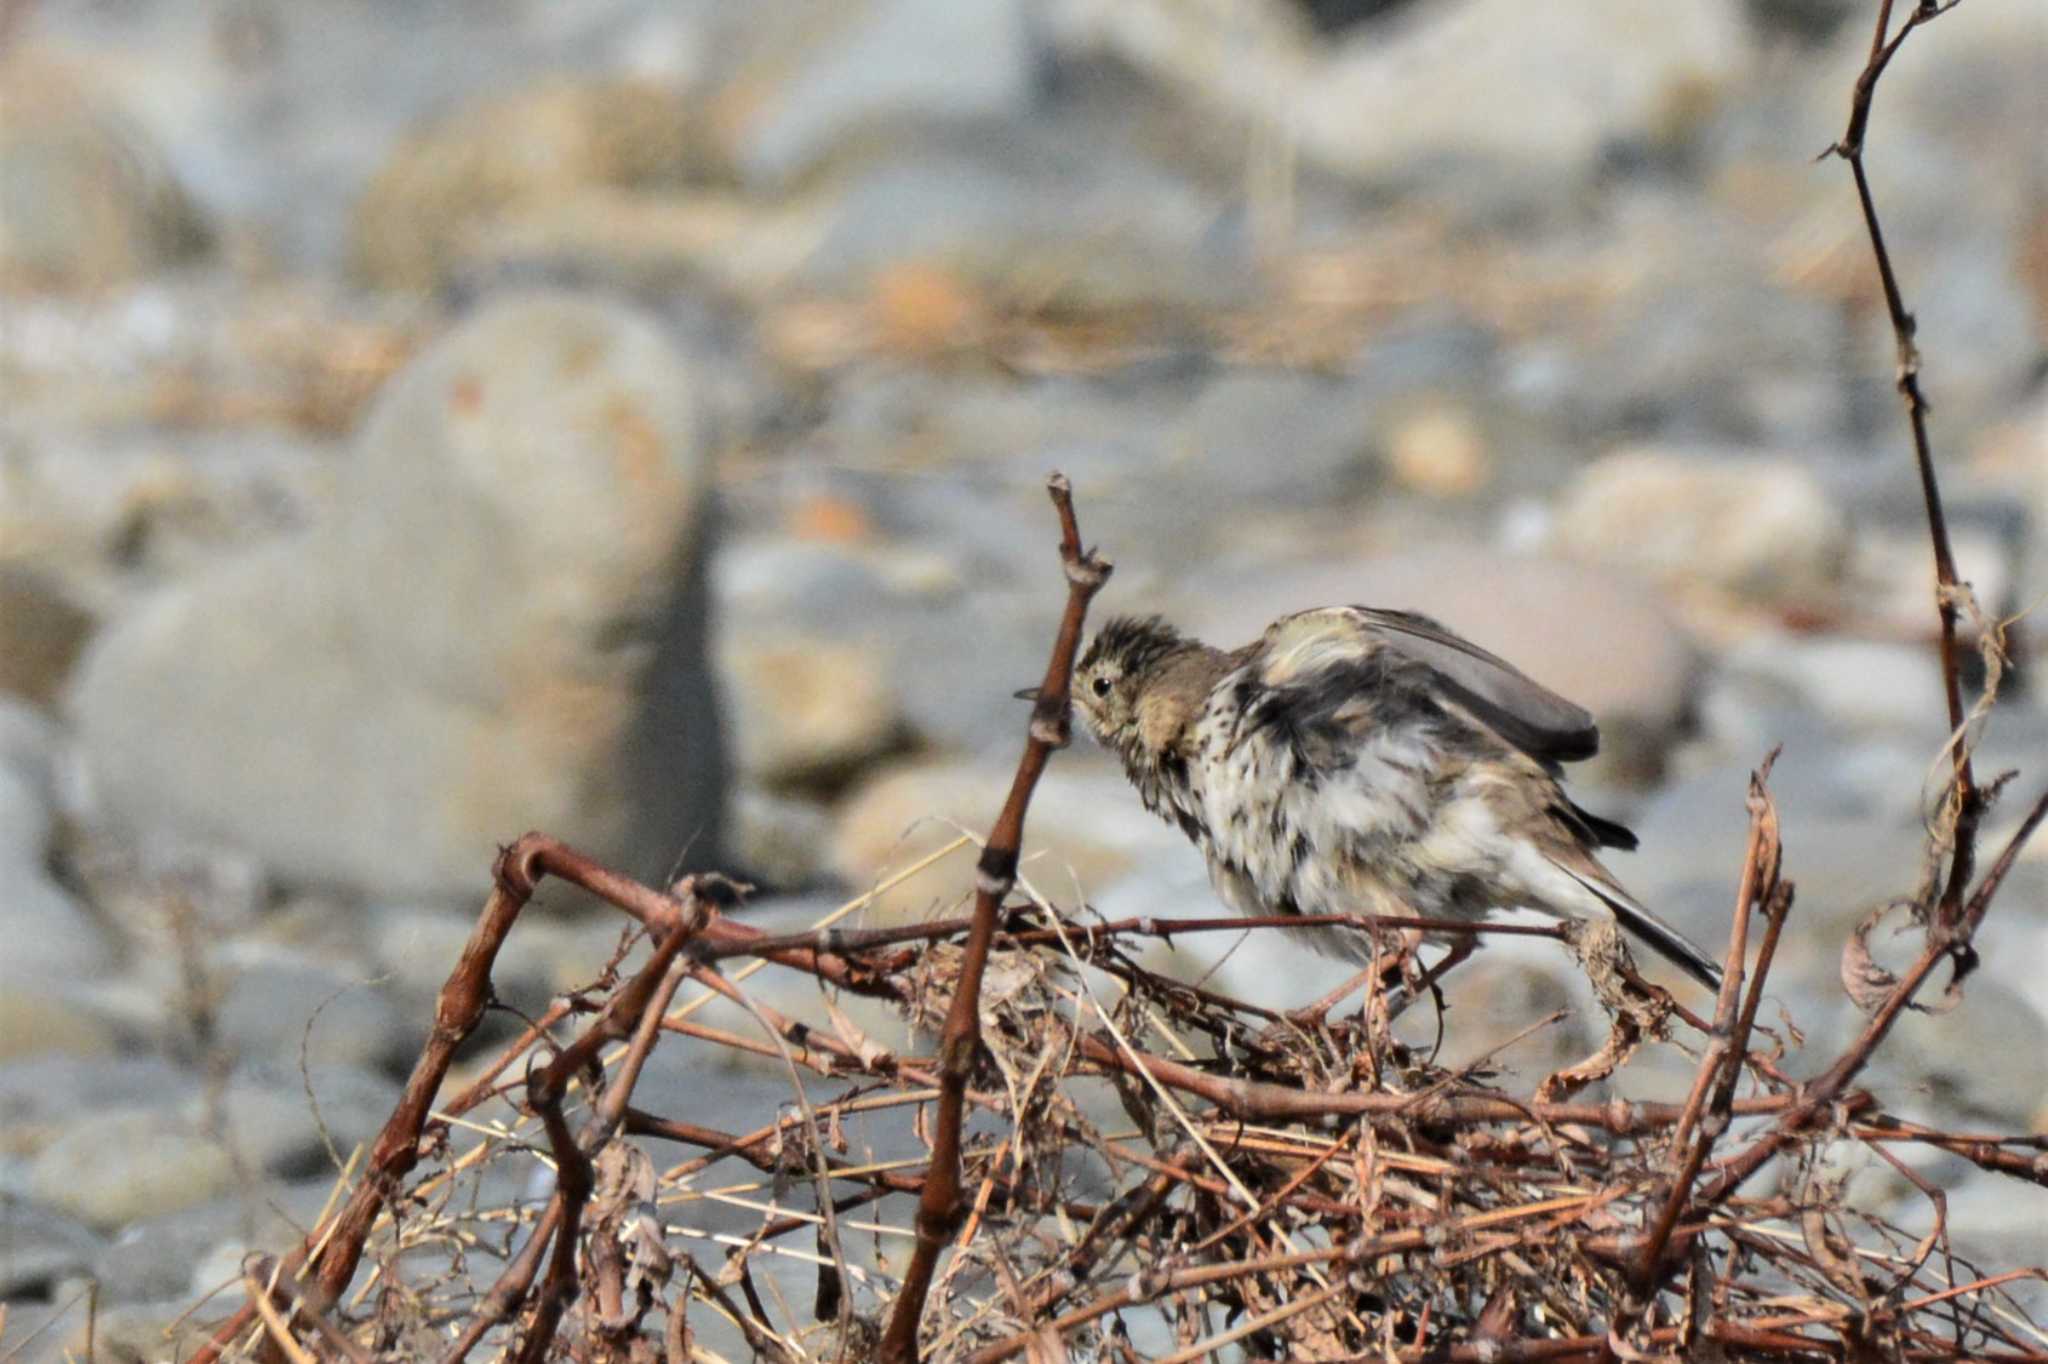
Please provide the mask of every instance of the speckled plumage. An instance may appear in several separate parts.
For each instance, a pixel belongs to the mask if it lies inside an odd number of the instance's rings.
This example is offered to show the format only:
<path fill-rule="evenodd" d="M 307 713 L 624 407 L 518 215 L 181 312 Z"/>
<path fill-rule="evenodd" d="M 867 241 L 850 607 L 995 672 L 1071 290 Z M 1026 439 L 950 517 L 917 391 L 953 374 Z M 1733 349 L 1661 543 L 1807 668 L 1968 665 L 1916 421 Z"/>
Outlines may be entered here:
<path fill-rule="evenodd" d="M 1712 989 L 1720 981 L 1716 962 L 1632 898 L 1596 859 L 1599 847 L 1635 847 L 1629 830 L 1578 808 L 1563 791 L 1561 764 L 1591 756 L 1598 744 L 1591 715 L 1424 616 L 1362 607 L 1334 607 L 1282 617 L 1253 644 L 1227 652 L 1183 636 L 1157 617 L 1112 619 L 1097 633 L 1076 669 L 1073 696 L 1082 726 L 1117 754 L 1146 807 L 1181 828 L 1204 855 L 1219 893 L 1241 913 L 1362 914 L 1469 919 L 1519 905 L 1568 919 L 1607 914 Z M 1318 938 L 1325 949 L 1361 959 L 1371 952 L 1365 935 L 1334 929 Z"/>

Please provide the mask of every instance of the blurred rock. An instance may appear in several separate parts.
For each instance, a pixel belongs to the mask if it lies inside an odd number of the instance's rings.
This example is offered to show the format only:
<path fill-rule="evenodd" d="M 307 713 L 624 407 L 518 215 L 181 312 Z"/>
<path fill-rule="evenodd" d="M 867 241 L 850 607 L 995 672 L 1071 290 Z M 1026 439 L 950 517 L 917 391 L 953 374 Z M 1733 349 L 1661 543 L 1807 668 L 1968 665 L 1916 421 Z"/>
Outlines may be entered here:
<path fill-rule="evenodd" d="M 0 283 L 66 289 L 96 289 L 125 284 L 187 260 L 205 248 L 209 234 L 158 150 L 139 129 L 121 119 L 70 72 L 17 55 L 0 67 Z"/>
<path fill-rule="evenodd" d="M 11 693 L 46 707 L 54 701 L 69 675 L 71 666 L 93 626 L 93 619 L 55 581 L 29 566 L 0 562 L 0 693 Z"/>
<path fill-rule="evenodd" d="M 888 768 L 850 794 L 839 808 L 834 863 L 854 891 L 865 891 L 967 832 L 984 837 L 1009 790 L 1013 767 L 941 761 Z M 1123 778 L 1099 765 L 1090 770 L 1050 770 L 1040 783 L 1028 821 L 1021 873 L 1047 896 L 1059 901 L 1107 890 L 1148 854 L 1182 837 L 1143 809 Z M 882 924 L 926 915 L 959 913 L 973 892 L 975 852 L 970 845 L 879 898 L 871 913 Z"/>
<path fill-rule="evenodd" d="M 89 430 L 32 437 L 10 452 L 0 504 L 0 559 L 15 561 L 53 582 L 55 591 L 98 619 L 147 583 L 186 572 L 303 523 L 331 499 L 331 445 L 273 430 L 155 433 L 132 426 L 152 410 L 145 399 L 117 399 L 111 412 L 90 408 L 69 415 Z M 71 381 L 99 392 L 151 388 L 152 362 L 110 343 L 113 354 L 96 358 L 70 357 Z M 169 324 L 165 316 L 129 322 L 95 312 L 81 321 L 100 336 L 128 325 L 144 330 Z M 47 390 L 39 383 L 22 385 L 31 393 Z"/>
<path fill-rule="evenodd" d="M 407 135 L 365 191 L 355 213 L 352 252 L 355 269 L 370 283 L 389 288 L 426 289 L 440 282 L 461 263 L 469 242 L 531 212 L 545 213 L 562 200 L 592 187 L 634 188 L 676 184 L 693 170 L 703 170 L 703 153 L 692 137 L 700 122 L 676 91 L 641 81 L 561 78 L 468 105 Z"/>
<path fill-rule="evenodd" d="M 78 1117 L 37 1154 L 26 1171 L 26 1190 L 31 1198 L 105 1231 L 138 1219 L 177 1210 L 208 1201 L 234 1188 L 238 1177 L 229 1153 L 216 1141 L 182 1125 L 160 1109 L 114 1107 Z"/>
<path fill-rule="evenodd" d="M 1480 158 L 1523 174 L 1588 171 L 1613 143 L 1666 140 L 1689 112 L 1707 108 L 1747 66 L 1748 40 L 1742 16 L 1735 8 L 1702 0 L 1663 6 L 1651 14 L 1618 0 L 1541 11 L 1507 0 L 1411 6 L 1375 24 L 1358 26 L 1333 46 L 1313 41 L 1305 23 L 1282 7 L 1173 3 L 1169 0 L 1067 0 L 1053 7 L 1047 25 L 1058 44 L 1073 55 L 1114 54 L 1221 119 L 1282 129 L 1305 158 L 1328 169 L 1373 179 L 1409 172 L 1444 158 Z"/>
<path fill-rule="evenodd" d="M 88 1273 L 104 1248 L 101 1238 L 82 1223 L 42 1207 L 10 1197 L 0 1199 L 0 1301 L 50 1296 L 49 1290 L 61 1280 Z"/>
<path fill-rule="evenodd" d="M 730 632 L 728 650 L 755 636 L 814 639 L 886 668 L 884 703 L 892 718 L 887 743 L 868 746 L 872 754 L 895 744 L 899 727 L 923 742 L 976 752 L 998 734 L 1007 743 L 1017 731 L 1004 728 L 1006 720 L 1021 722 L 1022 708 L 1008 698 L 1041 674 L 1058 607 L 1057 590 L 1024 603 L 1008 569 L 1012 554 L 1037 558 L 1040 572 L 1058 569 L 1042 544 L 1024 540 L 1017 525 L 960 518 L 974 507 L 975 491 L 948 479 L 901 488 L 885 486 L 867 501 L 901 538 L 883 543 L 817 543 L 774 534 L 737 538 L 716 562 L 717 617 Z M 728 685 L 725 698 L 744 713 L 744 704 Z M 970 591 L 975 581 L 999 583 L 994 590 Z"/>
<path fill-rule="evenodd" d="M 237 962 L 214 1010 L 217 1042 L 242 1061 L 293 1067 L 302 1056 L 314 1062 L 373 1069 L 403 1063 L 409 1046 L 424 1036 L 429 1022 L 424 1017 L 410 1024 L 372 983 L 333 972 L 313 962 L 270 955 Z"/>
<path fill-rule="evenodd" d="M 911 118 L 945 120 L 1020 113 L 1028 105 L 1033 75 L 1028 44 L 1028 6 L 1018 0 L 994 0 L 962 6 L 946 0 L 859 0 L 813 8 L 783 23 L 774 40 L 726 82 L 710 113 L 729 146 L 731 158 L 751 183 L 780 186 L 815 165 L 827 149 L 848 137 Z"/>
<path fill-rule="evenodd" d="M 219 1280 L 201 1281 L 197 1267 L 223 1246 L 270 1251 L 291 1243 L 316 1221 L 334 1181 L 330 1178 L 261 1188 L 136 1221 L 125 1227 L 99 1258 L 94 1270 L 107 1297 L 116 1302 L 156 1302 L 176 1300 L 212 1290 Z"/>
<path fill-rule="evenodd" d="M 1866 1079 L 1890 1112 L 1952 1130 L 1994 1130 L 2048 1134 L 2048 1083 L 2038 1059 L 2048 1048 L 2048 1019 L 2012 988 L 1979 975 L 1964 983 L 1961 1003 L 1947 1013 L 1903 1015 L 1873 1058 Z M 1862 1025 L 1861 1015 L 1844 999 L 1843 1035 Z"/>
<path fill-rule="evenodd" d="M 1873 730 L 1923 732 L 1946 715 L 1946 703 L 1937 651 L 1934 646 L 1832 637 L 1802 637 L 1770 632 L 1736 645 L 1726 656 L 1727 667 L 1788 687 L 1799 700 L 1827 719 L 1838 731 Z"/>
<path fill-rule="evenodd" d="M 1435 498 L 1465 498 L 1481 490 L 1493 477 L 1493 456 L 1485 435 L 1472 415 L 1461 407 L 1432 405 L 1407 415 L 1390 433 L 1386 458 L 1389 470 L 1400 487 Z"/>
<path fill-rule="evenodd" d="M 271 1174 L 307 1178 L 339 1175 L 335 1160 L 346 1163 L 356 1147 L 375 1138 L 401 1096 L 398 1083 L 354 1066 L 319 1063 L 300 1075 L 294 1066 L 277 1065 L 239 1074 L 218 1094 L 195 1094 L 184 1107 L 183 1118 L 203 1130 L 213 1129 L 237 1159 Z"/>
<path fill-rule="evenodd" d="M 2038 119 L 2013 115 L 2037 101 L 2045 35 L 2041 9 L 2031 0 L 1974 0 L 1968 23 L 1924 26 L 1887 66 L 1879 100 L 1889 130 L 1880 156 L 1875 132 L 1866 166 L 1890 255 L 1899 268 L 1922 359 L 1922 384 L 1948 433 L 1968 432 L 2002 416 L 2038 383 L 2048 329 L 2030 285 L 2030 239 L 2042 217 L 2040 185 L 2048 173 L 2048 141 L 2039 136 Z M 1839 194 L 1792 225 L 1785 236 L 1805 260 L 1818 263 L 1856 310 L 1851 361 L 1868 380 L 1867 417 L 1876 430 L 1905 432 L 1891 381 L 1897 346 L 1870 273 L 1867 233 L 1853 194 Z M 1815 130 L 1824 143 L 1841 136 L 1847 112 L 1845 95 L 1868 60 L 1871 22 L 1865 17 L 1842 27 L 1825 56 L 1803 69 L 1786 159 L 1811 157 Z"/>
<path fill-rule="evenodd" d="M 168 1107 L 190 1093 L 196 1077 L 163 1060 L 142 1057 L 44 1055 L 0 1062 L 0 1158 L 30 1157 L 95 1112 L 123 1105 Z"/>
<path fill-rule="evenodd" d="M 723 694 L 731 711 L 736 760 L 741 772 L 768 785 L 782 787 L 828 784 L 889 749 L 900 738 L 900 719 L 886 677 L 887 665 L 882 648 L 786 634 L 779 636 L 734 631 L 718 649 Z"/>
<path fill-rule="evenodd" d="M 1370 487 L 1380 468 L 1369 443 L 1374 424 L 1369 399 L 1354 385 L 1292 370 L 1222 370 L 1201 392 L 1167 445 L 1166 468 L 1176 478 L 1197 482 L 1225 505 L 1247 499 L 1313 506 L 1349 501 Z"/>
<path fill-rule="evenodd" d="M 798 284 L 839 294 L 867 292 L 905 263 L 946 271 L 962 286 L 995 302 L 1048 312 L 1187 311 L 1226 306 L 1251 298 L 1255 278 L 1243 233 L 1228 231 L 1226 202 L 1196 179 L 1084 127 L 1037 119 L 928 128 L 849 144 L 817 176 L 815 243 L 794 276 Z"/>
<path fill-rule="evenodd" d="M 777 890 L 801 890 L 826 879 L 830 870 L 832 823 L 826 809 L 812 802 L 742 787 L 735 797 L 729 816 L 733 862 L 747 878 Z"/>
<path fill-rule="evenodd" d="M 1188 595 L 1187 628 L 1222 648 L 1254 640 L 1273 619 L 1290 611 L 1350 602 L 1421 611 L 1505 658 L 1536 680 L 1592 711 L 1601 728 L 1602 753 L 1579 770 L 1581 780 L 1641 781 L 1656 774 L 1689 711 L 1698 679 L 1693 647 L 1658 604 L 1619 575 L 1555 561 L 1509 557 L 1478 549 L 1446 546 L 1295 570 L 1271 570 L 1224 585 L 1199 584 Z"/>
<path fill-rule="evenodd" d="M 1805 467 L 1785 459 L 1724 459 L 1657 449 L 1629 449 L 1609 455 L 1589 466 L 1559 500 L 1554 543 L 1567 555 L 1646 576 L 1672 590 L 1703 587 L 1755 602 L 1824 617 L 1835 612 L 1851 545 L 1849 525 L 1834 500 Z"/>
<path fill-rule="evenodd" d="M 474 894 L 501 843 L 541 827 L 602 858 L 653 875 L 693 833 L 700 856 L 716 857 L 721 758 L 703 648 L 702 499 L 707 471 L 687 363 L 646 320 L 608 304 L 554 293 L 501 301 L 457 329 L 390 383 L 358 437 L 357 461 L 335 513 L 303 534 L 191 576 L 112 624 L 82 662 L 75 706 L 96 801 L 117 824 L 244 848 L 287 881 L 331 881 L 394 897 Z"/>
<path fill-rule="evenodd" d="M 106 1056 L 116 1051 L 118 1039 L 112 1027 L 98 1012 L 58 992 L 40 989 L 24 981 L 10 981 L 0 996 L 0 1062 L 35 1056 Z"/>
<path fill-rule="evenodd" d="M 50 874 L 48 857 L 55 826 L 49 724 L 22 703 L 0 696 L 0 885 L 7 887 L 0 903 L 0 984 L 42 988 L 84 985 L 103 972 L 113 959 L 112 947 L 86 910 Z"/>

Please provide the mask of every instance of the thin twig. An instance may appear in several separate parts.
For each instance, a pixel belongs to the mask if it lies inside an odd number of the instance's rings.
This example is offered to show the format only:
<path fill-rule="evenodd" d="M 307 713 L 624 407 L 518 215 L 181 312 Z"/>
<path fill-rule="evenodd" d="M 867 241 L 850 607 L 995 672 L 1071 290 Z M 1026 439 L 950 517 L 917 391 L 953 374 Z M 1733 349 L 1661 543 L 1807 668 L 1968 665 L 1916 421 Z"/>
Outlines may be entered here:
<path fill-rule="evenodd" d="M 916 1218 L 917 1239 L 902 1290 L 892 1308 L 880 1350 L 884 1364 L 912 1364 L 917 1358 L 917 1329 L 939 1253 L 949 1240 L 960 1213 L 960 1135 L 965 1093 L 980 1045 L 979 1020 L 981 984 L 1000 906 L 1014 884 L 1028 805 L 1050 755 L 1070 741 L 1069 685 L 1088 606 L 1113 571 L 1109 561 L 1083 547 L 1066 478 L 1055 473 L 1047 487 L 1061 524 L 1060 560 L 1070 588 L 1067 605 L 1030 720 L 1027 741 L 1007 799 L 977 863 L 976 898 L 972 924 L 941 1040 L 941 1086 L 931 1172 Z"/>

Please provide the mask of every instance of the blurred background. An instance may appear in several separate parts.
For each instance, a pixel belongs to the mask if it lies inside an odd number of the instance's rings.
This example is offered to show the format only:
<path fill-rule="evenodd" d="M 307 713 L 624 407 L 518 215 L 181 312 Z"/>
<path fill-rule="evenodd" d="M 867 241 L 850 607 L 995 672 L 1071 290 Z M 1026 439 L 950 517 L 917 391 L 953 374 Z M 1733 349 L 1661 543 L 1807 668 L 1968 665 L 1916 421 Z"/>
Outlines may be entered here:
<path fill-rule="evenodd" d="M 234 1273 L 241 1245 L 317 1208 L 343 1153 L 385 1114 L 506 840 L 540 827 L 647 876 L 718 866 L 756 883 L 761 922 L 798 925 L 994 815 L 1063 598 L 1044 475 L 1070 474 L 1084 531 L 1119 565 L 1098 612 L 1155 611 L 1228 646 L 1285 610 L 1352 600 L 1430 611 L 1597 712 L 1606 742 L 1578 797 L 1641 833 L 1618 875 L 1697 940 L 1724 942 L 1750 770 L 1772 745 L 1798 911 L 1777 980 L 1815 1048 L 1843 1035 L 1838 944 L 1871 904 L 1914 889 L 1944 731 L 1927 540 L 1888 328 L 1847 167 L 1818 155 L 1842 133 L 1875 6 L 1846 0 L 829 0 L 536 2 L 0 0 L 0 1293 L 17 1343 L 89 1276 L 136 1320 Z M 1919 341 L 1958 559 L 1985 613 L 2010 616 L 2048 595 L 2048 14 L 2036 0 L 1973 0 L 1912 37 L 1880 87 L 1868 163 Z M 2048 847 L 2035 846 L 1986 927 L 1987 966 L 1959 1011 L 1905 1025 L 1882 1079 L 1900 1111 L 1998 1131 L 2048 1128 Z M 1057 759 L 1034 810 L 1027 875 L 1049 896 L 1109 913 L 1216 913 L 1197 859 L 1094 752 Z M 1453 1047 L 1477 1055 L 1562 1001 L 1579 1013 L 1504 1065 L 1585 1054 L 1602 1027 L 1561 955 L 1497 944 L 1460 972 Z M 563 897 L 521 923 L 497 978 L 526 1007 L 597 972 L 618 929 Z M 1338 968 L 1271 938 L 1177 949 L 1164 963 L 1291 1005 Z M 2048 724 L 2024 622 L 1979 766 L 2039 790 Z M 972 870 L 962 857 L 877 899 L 868 923 L 957 911 Z M 2044 1209 L 1954 1174 L 1951 1215 L 2022 1235 Z M 773 1106 L 780 1078 L 682 1070 L 664 1082 Z"/>

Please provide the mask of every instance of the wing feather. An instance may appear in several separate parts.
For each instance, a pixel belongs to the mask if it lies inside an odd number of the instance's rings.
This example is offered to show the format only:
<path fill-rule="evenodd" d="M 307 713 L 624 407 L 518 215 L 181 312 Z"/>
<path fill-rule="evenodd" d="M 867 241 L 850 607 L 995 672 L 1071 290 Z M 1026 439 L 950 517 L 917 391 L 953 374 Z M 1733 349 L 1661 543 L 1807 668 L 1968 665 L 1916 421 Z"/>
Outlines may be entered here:
<path fill-rule="evenodd" d="M 1420 613 L 1359 606 L 1316 609 L 1285 617 L 1271 626 L 1259 645 L 1265 661 L 1262 679 L 1269 687 L 1297 684 L 1339 665 L 1364 662 L 1379 647 L 1429 668 L 1441 693 L 1517 748 L 1542 762 L 1570 762 L 1590 757 L 1598 750 L 1598 730 L 1591 713 L 1539 684 L 1511 664 Z"/>

